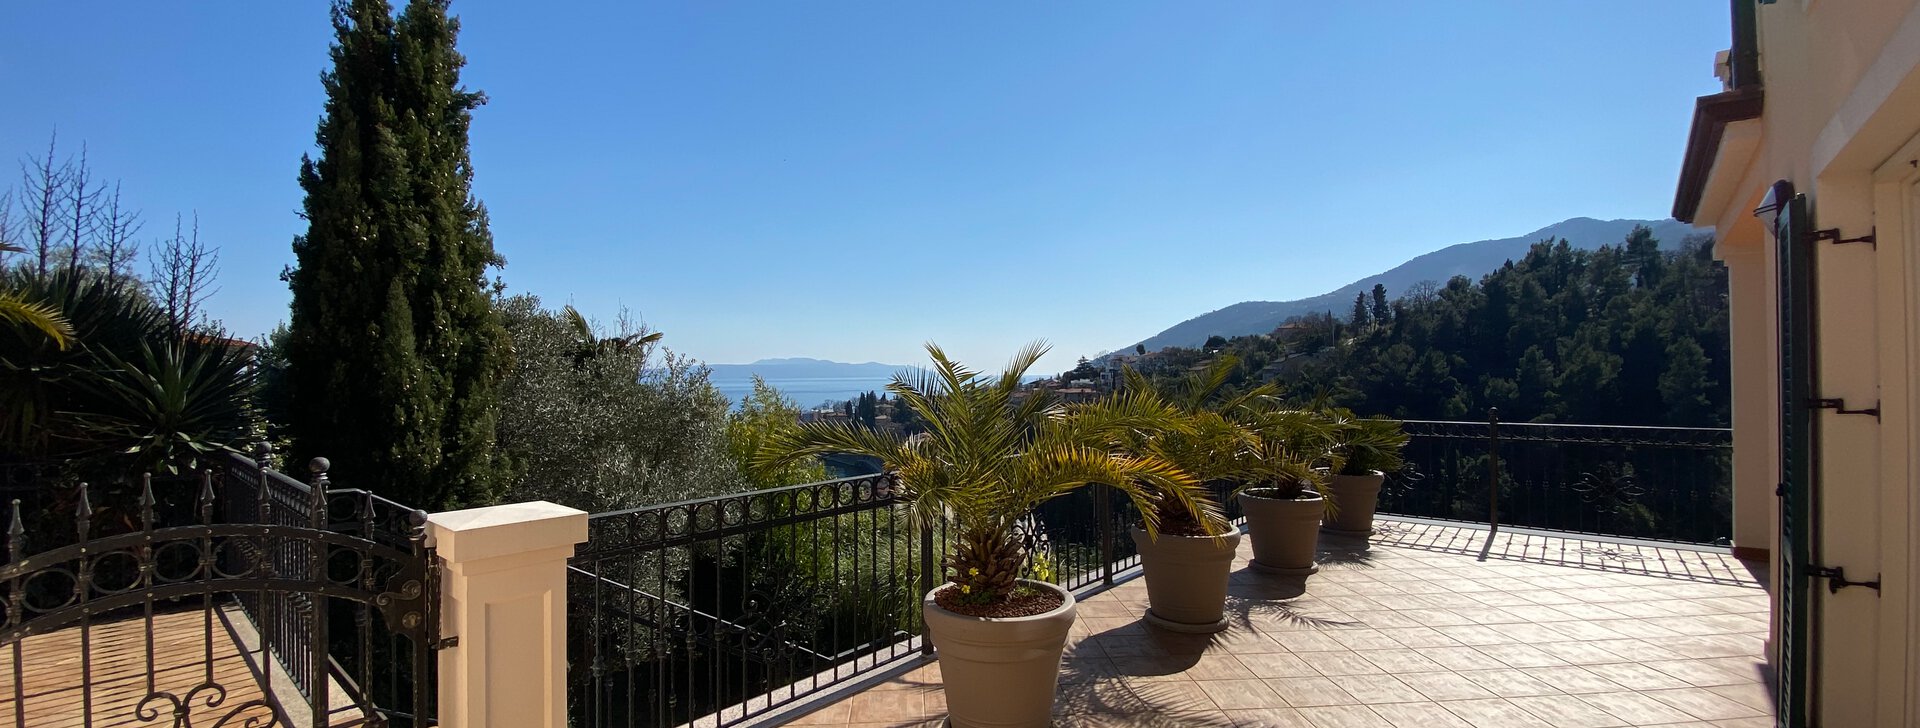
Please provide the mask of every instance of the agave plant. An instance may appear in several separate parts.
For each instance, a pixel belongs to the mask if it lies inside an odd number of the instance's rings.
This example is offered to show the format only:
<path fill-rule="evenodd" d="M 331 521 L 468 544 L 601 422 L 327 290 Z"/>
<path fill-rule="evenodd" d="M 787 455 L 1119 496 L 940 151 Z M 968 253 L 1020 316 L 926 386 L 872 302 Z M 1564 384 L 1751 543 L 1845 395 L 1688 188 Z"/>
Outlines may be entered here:
<path fill-rule="evenodd" d="M 1019 399 L 1021 377 L 1048 349 L 1037 342 L 1022 349 L 998 376 L 987 376 L 950 359 L 937 345 L 926 346 L 934 366 L 927 372 L 897 374 L 887 389 L 926 424 L 926 432 L 908 439 L 842 422 L 810 422 L 771 438 L 755 457 L 758 467 L 775 468 L 827 453 L 853 453 L 877 457 L 897 478 L 900 491 L 921 521 L 949 520 L 954 528 L 953 551 L 944 564 L 963 604 L 986 605 L 1015 599 L 1027 552 L 1015 529 L 1040 503 L 1095 483 L 1118 489 L 1141 509 L 1146 530 L 1158 533 L 1162 500 L 1171 499 L 1196 517 L 1218 519 L 1217 508 L 1207 501 L 1199 483 L 1172 463 L 1152 453 L 1122 453 L 1064 423 L 1064 411 L 1042 393 Z"/>
<path fill-rule="evenodd" d="M 138 357 L 129 361 L 109 352 L 102 355 L 108 367 L 82 385 L 103 405 L 94 412 L 76 415 L 82 431 L 106 445 L 133 457 L 135 470 L 176 473 L 201 467 L 200 459 L 240 440 L 249 421 L 253 376 L 250 356 L 242 349 L 219 340 L 164 341 L 155 346 L 142 343 Z"/>

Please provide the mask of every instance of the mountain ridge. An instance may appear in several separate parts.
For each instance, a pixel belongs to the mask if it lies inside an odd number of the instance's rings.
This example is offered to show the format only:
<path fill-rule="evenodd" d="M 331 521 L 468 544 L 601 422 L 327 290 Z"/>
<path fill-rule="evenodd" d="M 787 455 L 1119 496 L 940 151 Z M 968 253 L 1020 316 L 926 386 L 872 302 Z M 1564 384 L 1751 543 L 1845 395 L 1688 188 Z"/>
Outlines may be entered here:
<path fill-rule="evenodd" d="M 1412 258 L 1392 268 L 1319 295 L 1285 301 L 1242 301 L 1186 320 L 1139 342 L 1152 352 L 1169 346 L 1198 347 L 1213 334 L 1229 337 L 1268 332 L 1290 317 L 1326 311 L 1343 314 L 1357 293 L 1368 292 L 1377 282 L 1386 286 L 1389 297 L 1397 297 L 1413 285 L 1430 280 L 1441 285 L 1457 274 L 1477 279 L 1508 261 L 1521 257 L 1534 242 L 1565 239 L 1575 248 L 1590 249 L 1621 242 L 1636 225 L 1647 225 L 1667 249 L 1691 233 L 1710 231 L 1671 219 L 1655 220 L 1620 219 L 1603 220 L 1587 217 L 1574 217 L 1519 236 L 1453 244 Z"/>

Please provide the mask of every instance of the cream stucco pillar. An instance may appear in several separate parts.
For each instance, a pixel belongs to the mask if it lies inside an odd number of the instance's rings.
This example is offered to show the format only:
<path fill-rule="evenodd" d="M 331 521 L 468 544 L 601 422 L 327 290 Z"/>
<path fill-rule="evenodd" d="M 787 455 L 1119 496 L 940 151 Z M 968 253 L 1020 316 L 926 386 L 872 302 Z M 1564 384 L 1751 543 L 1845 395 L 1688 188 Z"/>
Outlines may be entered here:
<path fill-rule="evenodd" d="M 1747 558 L 1764 558 L 1770 554 L 1776 534 L 1778 459 L 1776 422 L 1779 410 L 1773 279 L 1765 249 L 1756 244 L 1738 246 L 1722 243 L 1719 254 L 1729 272 L 1732 425 L 1733 433 L 1732 539 L 1738 555 Z"/>
<path fill-rule="evenodd" d="M 587 539 L 587 513 L 569 507 L 538 501 L 434 514 L 429 518 L 429 535 L 442 563 L 442 637 L 458 639 L 456 644 L 439 652 L 439 723 L 447 728 L 566 728 L 566 562 L 577 544 Z"/>

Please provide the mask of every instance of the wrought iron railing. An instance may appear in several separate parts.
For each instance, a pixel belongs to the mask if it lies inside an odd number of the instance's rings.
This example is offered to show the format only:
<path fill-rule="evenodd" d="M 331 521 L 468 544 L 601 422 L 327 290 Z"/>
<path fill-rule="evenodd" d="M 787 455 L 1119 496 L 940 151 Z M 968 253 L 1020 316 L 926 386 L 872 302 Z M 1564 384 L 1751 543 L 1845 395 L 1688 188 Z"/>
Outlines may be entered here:
<path fill-rule="evenodd" d="M 355 703 L 385 707 L 387 719 L 426 725 L 413 716 L 432 701 L 434 672 L 429 645 L 414 645 L 415 640 L 431 641 L 439 622 L 422 625 L 387 624 L 385 613 L 369 604 L 333 599 L 309 590 L 239 591 L 233 595 L 268 649 L 303 696 L 325 690 L 329 679 L 351 695 Z M 425 541 L 425 513 L 361 489 L 330 487 L 324 458 L 308 464 L 316 484 L 303 483 L 271 467 L 271 450 L 256 449 L 254 459 L 230 451 L 220 456 L 220 486 L 223 522 L 283 529 L 315 529 L 354 537 L 415 556 L 407 565 L 420 571 L 424 587 L 437 596 L 437 573 Z M 370 587 L 392 578 L 394 574 L 366 572 L 358 559 L 344 558 L 333 548 L 318 573 L 314 566 L 317 551 L 327 545 L 305 539 L 239 540 L 221 556 L 234 564 L 262 563 L 275 573 L 343 583 L 358 575 Z"/>
<path fill-rule="evenodd" d="M 362 725 L 427 726 L 433 724 L 432 640 L 438 629 L 437 588 L 424 533 L 425 513 L 388 503 L 364 491 L 328 489 L 322 460 L 309 487 L 237 455 L 187 477 L 140 477 L 128 499 L 118 486 L 95 489 L 82 482 L 72 489 L 70 510 L 26 515 L 14 500 L 5 539 L 7 560 L 0 572 L 0 646 L 12 676 L 12 724 L 23 726 L 80 716 L 85 723 L 134 721 L 162 725 Z M 27 691 L 35 673 L 77 661 L 76 682 Z M 235 673 L 236 659 L 250 669 Z"/>
<path fill-rule="evenodd" d="M 915 528 L 888 475 L 873 475 L 592 515 L 589 540 L 569 563 L 569 703 L 578 726 L 674 726 L 717 713 L 729 723 L 758 716 L 806 694 L 852 678 L 890 660 L 931 649 L 920 642 L 920 596 L 933 587 L 939 528 Z"/>
<path fill-rule="evenodd" d="M 1731 429 L 1504 423 L 1492 412 L 1486 422 L 1408 421 L 1403 425 L 1410 438 L 1402 470 L 1389 476 L 1380 498 L 1379 512 L 1386 513 L 1619 537 L 1720 545 L 1731 535 Z"/>

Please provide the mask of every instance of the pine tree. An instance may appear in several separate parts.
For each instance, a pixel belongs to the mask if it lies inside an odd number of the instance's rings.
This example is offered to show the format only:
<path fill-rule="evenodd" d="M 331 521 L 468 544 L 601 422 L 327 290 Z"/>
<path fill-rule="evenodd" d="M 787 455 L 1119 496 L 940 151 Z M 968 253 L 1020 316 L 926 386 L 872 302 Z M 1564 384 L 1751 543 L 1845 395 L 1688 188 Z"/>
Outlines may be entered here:
<path fill-rule="evenodd" d="M 1377 283 L 1371 290 L 1371 316 L 1373 321 L 1378 324 L 1385 324 L 1391 321 L 1392 311 L 1385 286 Z"/>
<path fill-rule="evenodd" d="M 455 48 L 458 22 L 447 16 L 447 0 L 414 0 L 396 21 L 386 0 L 342 0 L 333 7 L 333 69 L 322 76 L 328 98 L 317 134 L 320 158 L 303 157 L 300 175 L 308 232 L 293 241 L 297 264 L 285 274 L 294 296 L 287 352 L 296 455 L 330 457 L 335 481 L 375 490 L 402 503 L 429 509 L 484 504 L 494 500 L 506 483 L 509 466 L 494 450 L 498 384 L 507 372 L 510 345 L 488 295 L 487 268 L 503 263 L 494 251 L 484 208 L 470 194 L 472 170 L 467 148 L 471 112 L 485 97 L 459 87 L 459 72 L 465 61 Z"/>
<path fill-rule="evenodd" d="M 1371 309 L 1365 293 L 1361 293 L 1356 296 L 1349 323 L 1358 331 L 1364 331 L 1369 325 L 1371 318 Z"/>

